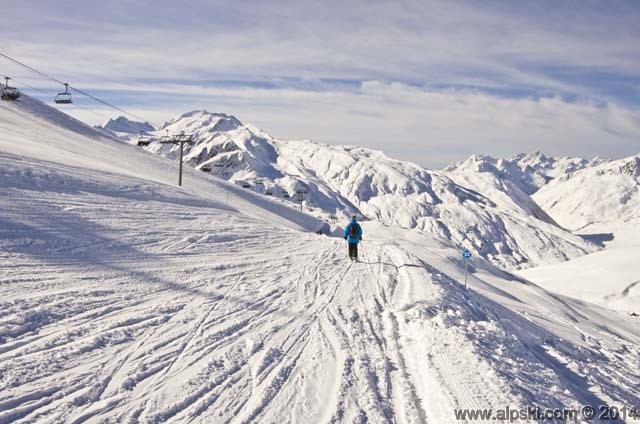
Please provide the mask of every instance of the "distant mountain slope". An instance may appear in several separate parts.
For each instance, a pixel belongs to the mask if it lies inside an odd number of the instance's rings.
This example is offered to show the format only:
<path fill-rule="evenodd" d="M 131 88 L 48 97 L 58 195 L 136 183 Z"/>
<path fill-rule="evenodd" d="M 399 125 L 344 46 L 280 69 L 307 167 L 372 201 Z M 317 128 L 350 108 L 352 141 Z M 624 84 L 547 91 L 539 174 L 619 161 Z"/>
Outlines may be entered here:
<path fill-rule="evenodd" d="M 489 172 L 502 179 L 508 180 L 530 196 L 549 182 L 573 172 L 600 164 L 605 161 L 599 157 L 590 160 L 573 157 L 552 157 L 546 156 L 538 151 L 525 154 L 523 153 L 508 159 L 502 158 L 497 159 L 487 155 L 474 155 L 464 161 L 456 162 L 444 169 L 449 172 Z"/>
<path fill-rule="evenodd" d="M 538 189 L 550 181 L 576 171 L 594 166 L 604 162 L 604 159 L 597 157 L 590 160 L 576 157 L 570 157 L 566 156 L 560 157 L 546 156 L 539 151 L 526 154 L 519 154 L 508 160 L 510 162 L 514 164 L 524 173 L 529 176 L 531 183 Z"/>
<path fill-rule="evenodd" d="M 430 171 L 411 163 L 394 160 L 378 151 L 350 146 L 332 146 L 310 141 L 281 141 L 250 125 L 244 125 L 232 115 L 196 110 L 176 117 L 154 133 L 158 137 L 185 132 L 192 134 L 196 143 L 185 147 L 184 163 L 222 178 L 249 186 L 253 191 L 294 202 L 298 200 L 296 192 L 304 191 L 304 207 L 328 221 L 334 216 L 343 221 L 350 213 L 357 213 L 386 224 L 423 230 L 465 247 L 505 268 L 520 268 L 566 260 L 596 250 L 595 246 L 562 230 L 526 195 L 526 186 L 508 183 L 508 188 L 487 190 L 459 177 L 460 173 Z M 153 143 L 146 149 L 175 160 L 179 157 L 179 147 L 172 145 Z"/>
<path fill-rule="evenodd" d="M 633 156 L 622 160 L 611 161 L 571 173 L 556 179 L 538 191 L 533 197 L 548 213 L 562 225 L 573 230 L 582 229 L 593 224 L 601 224 L 614 223 L 621 221 L 632 221 L 640 219 L 640 156 Z"/>
<path fill-rule="evenodd" d="M 123 116 L 114 119 L 110 119 L 105 122 L 101 127 L 108 130 L 118 133 L 125 133 L 136 134 L 142 132 L 150 132 L 156 129 L 150 124 L 146 122 L 139 122 L 130 120 Z"/>

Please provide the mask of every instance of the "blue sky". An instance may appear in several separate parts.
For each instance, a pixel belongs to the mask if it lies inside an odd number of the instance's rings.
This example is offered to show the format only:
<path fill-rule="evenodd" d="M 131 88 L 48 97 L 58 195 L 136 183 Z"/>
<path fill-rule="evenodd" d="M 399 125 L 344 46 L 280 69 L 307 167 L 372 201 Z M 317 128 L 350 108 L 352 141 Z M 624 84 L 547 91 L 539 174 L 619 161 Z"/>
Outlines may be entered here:
<path fill-rule="evenodd" d="M 282 139 L 308 138 L 333 144 L 351 144 L 381 149 L 393 156 L 436 168 L 478 152 L 498 156 L 539 149 L 550 154 L 616 157 L 640 153 L 640 1 L 347 1 L 182 1 L 29 1 L 5 0 L 0 51 L 160 124 L 178 114 L 198 108 L 229 113 Z M 0 58 L 0 72 L 51 92 L 61 89 Z M 79 104 L 95 112 L 69 107 L 69 113 L 93 124 L 117 113 L 86 100 L 78 99 Z"/>

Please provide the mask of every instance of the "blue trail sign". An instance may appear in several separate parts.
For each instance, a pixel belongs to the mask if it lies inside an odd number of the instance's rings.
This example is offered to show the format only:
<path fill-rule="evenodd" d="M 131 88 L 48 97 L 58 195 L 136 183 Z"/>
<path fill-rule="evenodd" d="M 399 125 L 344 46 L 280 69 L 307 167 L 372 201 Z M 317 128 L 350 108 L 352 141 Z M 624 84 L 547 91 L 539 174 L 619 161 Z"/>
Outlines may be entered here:
<path fill-rule="evenodd" d="M 467 270 L 468 258 L 469 260 L 472 256 L 472 252 L 467 249 L 465 249 L 462 251 L 462 255 L 464 259 L 465 263 L 465 278 L 464 282 L 465 286 L 465 290 L 467 287 Z"/>

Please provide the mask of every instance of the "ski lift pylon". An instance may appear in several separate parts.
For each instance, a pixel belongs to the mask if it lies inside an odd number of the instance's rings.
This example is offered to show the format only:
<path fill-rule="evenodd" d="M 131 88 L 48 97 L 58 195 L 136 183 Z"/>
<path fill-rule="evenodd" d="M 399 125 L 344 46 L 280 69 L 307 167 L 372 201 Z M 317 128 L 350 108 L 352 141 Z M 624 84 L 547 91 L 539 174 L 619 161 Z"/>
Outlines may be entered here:
<path fill-rule="evenodd" d="M 54 101 L 58 104 L 69 104 L 73 103 L 71 93 L 68 92 L 68 83 L 65 83 L 65 92 L 61 93 L 58 93 L 55 97 Z"/>
<path fill-rule="evenodd" d="M 10 78 L 9 77 L 5 77 L 5 84 L 2 88 L 1 93 L 1 99 L 4 100 L 16 100 L 20 97 L 20 93 L 18 89 L 14 87 L 9 86 L 8 82 Z"/>

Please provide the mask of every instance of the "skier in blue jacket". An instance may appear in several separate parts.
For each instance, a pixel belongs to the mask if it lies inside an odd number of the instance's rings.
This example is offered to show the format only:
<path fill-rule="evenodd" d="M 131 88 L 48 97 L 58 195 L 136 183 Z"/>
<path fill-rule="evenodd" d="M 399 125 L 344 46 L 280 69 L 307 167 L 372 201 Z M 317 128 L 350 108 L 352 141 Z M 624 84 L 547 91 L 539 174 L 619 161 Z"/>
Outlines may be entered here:
<path fill-rule="evenodd" d="M 357 247 L 362 238 L 363 231 L 360 225 L 357 221 L 356 214 L 352 215 L 350 223 L 345 227 L 344 232 L 344 238 L 348 243 L 348 252 L 350 260 L 358 260 L 358 251 Z"/>

